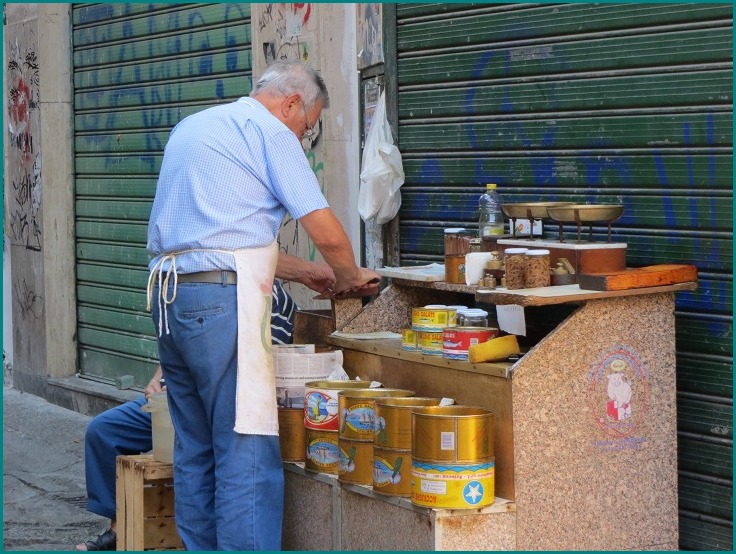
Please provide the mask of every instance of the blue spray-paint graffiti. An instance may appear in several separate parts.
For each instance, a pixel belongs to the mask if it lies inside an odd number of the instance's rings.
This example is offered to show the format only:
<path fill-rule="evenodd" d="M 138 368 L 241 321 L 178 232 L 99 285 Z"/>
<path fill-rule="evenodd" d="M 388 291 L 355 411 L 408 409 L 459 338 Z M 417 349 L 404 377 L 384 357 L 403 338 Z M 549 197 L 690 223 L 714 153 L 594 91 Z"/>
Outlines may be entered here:
<path fill-rule="evenodd" d="M 225 21 L 226 73 L 241 72 L 250 68 L 239 67 L 240 61 L 250 64 L 250 59 L 241 52 L 245 37 L 249 36 L 246 13 L 241 6 L 223 4 L 220 12 L 211 8 L 189 12 L 183 25 L 181 12 L 175 11 L 162 15 L 152 11 L 145 22 L 150 36 L 160 35 L 162 28 L 172 33 L 167 37 L 156 37 L 144 42 L 135 39 L 135 34 L 141 35 L 140 23 L 136 31 L 133 18 L 121 20 L 117 23 L 110 23 L 111 13 L 108 5 L 95 10 L 85 10 L 84 18 L 102 23 L 81 31 L 78 40 L 83 44 L 103 44 L 107 37 L 122 36 L 117 50 L 110 49 L 108 62 L 116 64 L 111 72 L 106 65 L 98 69 L 87 59 L 87 65 L 93 69 L 85 72 L 85 90 L 81 91 L 84 109 L 88 111 L 80 121 L 82 130 L 97 131 L 114 131 L 134 125 L 129 119 L 123 124 L 118 122 L 125 108 L 138 107 L 141 119 L 139 126 L 145 130 L 145 147 L 147 152 L 139 156 L 140 162 L 149 167 L 152 173 L 155 169 L 155 158 L 152 154 L 163 150 L 164 145 L 159 137 L 162 128 L 172 128 L 180 119 L 181 109 L 170 105 L 185 102 L 185 87 L 192 86 L 190 78 L 214 74 L 211 33 L 218 33 L 217 28 L 208 29 L 217 19 Z M 88 132 L 81 138 L 95 147 L 95 151 L 113 150 L 112 132 L 101 136 Z M 212 81 L 211 101 L 226 98 L 225 82 L 218 78 Z M 105 158 L 105 167 L 118 166 L 121 162 L 120 154 L 108 154 Z M 101 82 L 100 75 L 106 75 L 105 88 Z M 140 48 L 144 48 L 148 56 L 141 56 Z M 100 59 L 95 55 L 93 61 Z"/>

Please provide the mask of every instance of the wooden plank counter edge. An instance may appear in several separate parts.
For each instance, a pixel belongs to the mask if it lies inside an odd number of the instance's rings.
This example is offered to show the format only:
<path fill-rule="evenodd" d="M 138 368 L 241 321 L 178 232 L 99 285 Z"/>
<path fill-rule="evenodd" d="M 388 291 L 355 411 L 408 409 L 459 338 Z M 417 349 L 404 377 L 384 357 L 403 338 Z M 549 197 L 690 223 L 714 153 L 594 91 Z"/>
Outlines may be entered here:
<path fill-rule="evenodd" d="M 464 371 L 506 378 L 510 378 L 513 364 L 509 362 L 493 362 L 473 364 L 462 360 L 453 360 L 438 356 L 426 355 L 420 352 L 401 350 L 401 339 L 385 339 L 375 340 L 351 339 L 328 335 L 325 341 L 334 346 L 396 359 L 400 359 L 440 367 L 444 367 Z"/>
<path fill-rule="evenodd" d="M 578 284 L 552 286 L 529 289 L 522 289 L 514 290 L 502 289 L 486 290 L 476 286 L 452 284 L 443 281 L 437 282 L 420 282 L 393 278 L 392 282 L 398 286 L 403 286 L 417 288 L 426 288 L 454 292 L 474 294 L 476 300 L 484 303 L 500 305 L 542 306 L 626 296 L 693 290 L 697 290 L 697 281 L 669 285 L 646 287 L 626 290 L 600 291 L 581 289 Z"/>

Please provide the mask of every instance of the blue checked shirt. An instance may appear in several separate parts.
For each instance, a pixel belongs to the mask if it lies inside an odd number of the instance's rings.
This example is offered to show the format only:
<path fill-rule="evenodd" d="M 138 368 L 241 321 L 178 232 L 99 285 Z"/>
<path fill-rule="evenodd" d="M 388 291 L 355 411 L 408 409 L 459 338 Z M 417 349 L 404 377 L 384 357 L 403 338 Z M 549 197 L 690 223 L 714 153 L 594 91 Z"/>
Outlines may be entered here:
<path fill-rule="evenodd" d="M 296 219 L 329 205 L 294 133 L 257 101 L 247 96 L 232 103 L 216 106 L 189 116 L 174 126 L 166 146 L 149 223 L 147 248 L 154 258 L 149 262 L 149 269 L 153 268 L 160 255 L 194 249 L 231 251 L 236 249 L 267 246 L 273 243 L 287 211 Z M 206 251 L 177 254 L 176 269 L 178 273 L 236 269 L 232 255 Z"/>

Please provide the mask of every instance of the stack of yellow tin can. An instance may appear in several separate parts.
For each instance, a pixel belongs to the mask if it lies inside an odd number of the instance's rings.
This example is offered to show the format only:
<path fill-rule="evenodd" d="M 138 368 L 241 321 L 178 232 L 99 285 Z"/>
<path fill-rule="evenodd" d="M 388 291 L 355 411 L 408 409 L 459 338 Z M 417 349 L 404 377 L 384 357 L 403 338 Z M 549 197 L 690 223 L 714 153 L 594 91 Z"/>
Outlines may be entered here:
<path fill-rule="evenodd" d="M 306 449 L 305 470 L 333 474 L 337 474 L 339 457 L 338 435 L 339 421 L 338 393 L 343 390 L 367 390 L 371 383 L 367 381 L 333 380 L 313 381 L 305 384 L 305 393 L 303 417 L 303 423 L 306 433 Z"/>
<path fill-rule="evenodd" d="M 401 389 L 378 388 L 352 391 L 345 390 L 338 393 L 339 413 L 338 454 L 338 479 L 343 482 L 365 485 L 371 485 L 373 481 L 373 440 L 375 420 L 375 400 L 388 397 L 407 397 L 415 395 L 413 391 Z"/>
<path fill-rule="evenodd" d="M 480 508 L 493 504 L 495 496 L 495 457 L 494 453 L 493 412 L 484 408 L 460 406 L 427 406 L 412 408 L 412 479 L 411 500 L 413 504 L 425 507 L 450 509 L 467 508 Z"/>
<path fill-rule="evenodd" d="M 429 406 L 438 406 L 440 402 L 439 398 L 416 397 L 405 397 L 401 398 L 381 398 L 375 400 L 375 422 L 373 440 L 373 490 L 384 495 L 407 497 L 411 496 L 411 448 L 412 444 L 411 411 L 412 407 Z"/>
<path fill-rule="evenodd" d="M 415 350 L 427 355 L 442 356 L 443 340 L 443 330 L 447 327 L 457 326 L 457 308 L 442 305 L 429 305 L 412 309 L 412 326 L 411 330 L 405 330 L 402 336 L 402 350 L 412 350 L 407 338 L 411 331 L 416 341 Z"/>

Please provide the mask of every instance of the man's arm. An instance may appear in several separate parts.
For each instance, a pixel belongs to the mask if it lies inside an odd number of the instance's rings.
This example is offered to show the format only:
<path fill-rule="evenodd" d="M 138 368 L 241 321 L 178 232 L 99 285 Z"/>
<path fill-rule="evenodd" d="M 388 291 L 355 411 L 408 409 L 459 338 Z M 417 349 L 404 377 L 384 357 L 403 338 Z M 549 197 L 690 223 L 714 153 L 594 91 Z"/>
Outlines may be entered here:
<path fill-rule="evenodd" d="M 337 294 L 348 291 L 360 292 L 364 295 L 378 293 L 380 278 L 379 274 L 371 270 L 357 266 L 354 260 L 354 253 L 349 240 L 342 226 L 330 208 L 316 210 L 300 218 L 300 222 L 329 266 L 334 270 L 336 281 L 333 293 Z"/>
<path fill-rule="evenodd" d="M 276 269 L 275 276 L 283 280 L 298 282 L 323 295 L 328 295 L 334 290 L 336 279 L 334 272 L 330 266 L 323 262 L 314 262 L 305 260 L 285 253 L 279 252 Z"/>

